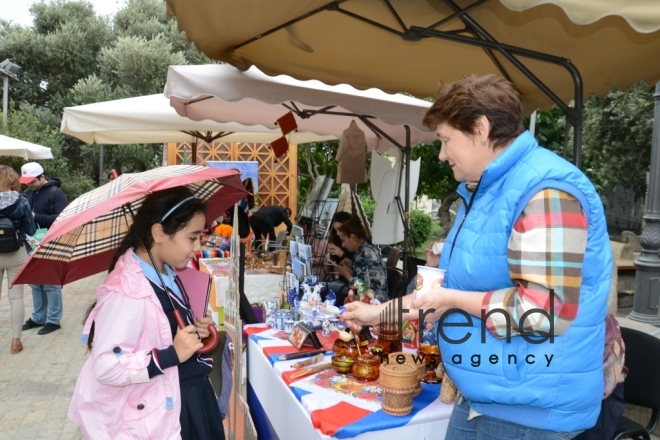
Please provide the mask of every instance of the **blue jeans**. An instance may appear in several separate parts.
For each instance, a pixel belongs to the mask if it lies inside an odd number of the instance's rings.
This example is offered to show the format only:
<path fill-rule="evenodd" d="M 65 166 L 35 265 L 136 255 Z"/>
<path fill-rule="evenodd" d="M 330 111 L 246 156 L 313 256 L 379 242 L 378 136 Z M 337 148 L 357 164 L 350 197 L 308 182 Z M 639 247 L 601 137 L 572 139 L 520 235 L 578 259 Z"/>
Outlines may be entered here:
<path fill-rule="evenodd" d="M 31 318 L 34 323 L 41 324 L 50 323 L 59 325 L 63 314 L 62 295 L 62 291 L 59 285 L 33 285 L 31 284 L 34 308 Z"/>
<path fill-rule="evenodd" d="M 531 428 L 481 415 L 468 421 L 468 417 L 470 409 L 468 402 L 464 400 L 461 404 L 455 406 L 451 416 L 448 429 L 445 438 L 447 440 L 570 440 L 583 431 L 569 432 L 557 432 Z"/>

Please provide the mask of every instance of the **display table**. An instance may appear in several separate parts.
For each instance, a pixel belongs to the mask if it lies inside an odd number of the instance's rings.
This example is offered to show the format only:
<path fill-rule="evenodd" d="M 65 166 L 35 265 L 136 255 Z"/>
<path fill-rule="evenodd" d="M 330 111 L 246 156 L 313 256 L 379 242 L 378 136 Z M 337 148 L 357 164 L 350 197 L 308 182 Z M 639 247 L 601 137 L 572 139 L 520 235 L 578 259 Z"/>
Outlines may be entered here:
<path fill-rule="evenodd" d="M 414 399 L 414 408 L 410 415 L 398 417 L 387 414 L 381 409 L 378 382 L 359 383 L 350 376 L 340 375 L 331 369 L 293 381 L 289 379 L 292 364 L 297 360 L 277 361 L 281 354 L 295 352 L 295 348 L 284 338 L 284 334 L 265 325 L 259 324 L 246 326 L 245 333 L 248 339 L 248 404 L 260 438 L 287 440 L 292 439 L 344 439 L 353 438 L 361 440 L 444 438 L 453 406 L 442 403 L 439 399 L 440 385 L 422 384 L 422 393 Z M 330 362 L 332 353 L 328 352 L 323 362 Z"/>
<path fill-rule="evenodd" d="M 226 302 L 226 295 L 229 283 L 229 279 L 221 264 L 225 260 L 221 259 L 212 258 L 208 259 L 199 259 L 199 266 L 201 271 L 212 275 L 214 285 L 212 288 L 209 303 L 213 311 L 214 322 L 220 324 L 224 323 L 224 309 Z M 247 270 L 245 276 L 245 284 L 244 291 L 250 303 L 262 303 L 267 300 L 279 299 L 280 284 L 283 278 L 281 274 L 276 274 L 266 271 L 251 271 Z"/>

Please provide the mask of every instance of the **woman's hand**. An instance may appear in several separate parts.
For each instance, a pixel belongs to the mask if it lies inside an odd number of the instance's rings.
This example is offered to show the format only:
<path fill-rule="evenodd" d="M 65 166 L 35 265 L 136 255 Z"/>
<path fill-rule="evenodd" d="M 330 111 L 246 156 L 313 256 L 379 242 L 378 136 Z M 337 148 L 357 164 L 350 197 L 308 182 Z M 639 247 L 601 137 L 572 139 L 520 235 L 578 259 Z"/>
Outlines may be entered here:
<path fill-rule="evenodd" d="M 424 321 L 429 322 L 434 322 L 439 320 L 443 313 L 450 309 L 455 308 L 452 294 L 456 291 L 440 287 L 426 292 L 422 297 L 416 298 L 409 304 L 407 308 L 409 312 L 403 315 L 403 319 L 408 320 L 418 320 L 420 311 L 424 313 L 428 312 L 432 309 L 434 309 L 433 313 L 429 313 L 424 316 Z"/>
<path fill-rule="evenodd" d="M 213 320 L 211 316 L 211 312 L 207 310 L 204 317 L 202 318 L 199 317 L 195 318 L 195 324 L 197 332 L 202 339 L 207 338 L 210 334 L 208 330 L 208 324 L 214 325 Z"/>
<path fill-rule="evenodd" d="M 173 342 L 173 345 L 179 359 L 180 363 L 182 363 L 189 359 L 195 352 L 203 347 L 203 345 L 197 333 L 197 328 L 191 324 L 182 329 L 177 327 L 177 332 Z"/>
<path fill-rule="evenodd" d="M 384 304 L 378 305 L 370 305 L 360 301 L 355 301 L 344 305 L 345 311 L 340 317 L 341 320 L 345 321 L 348 326 L 358 331 L 365 325 L 377 325 L 380 321 L 380 317 L 382 310 L 384 310 L 385 306 Z"/>
<path fill-rule="evenodd" d="M 331 243 L 328 246 L 328 252 L 336 257 L 343 257 L 345 253 L 343 249 L 339 246 L 338 246 Z"/>
<path fill-rule="evenodd" d="M 342 277 L 348 279 L 346 280 L 350 280 L 352 276 L 352 274 L 349 268 L 348 268 L 343 265 L 338 265 L 334 267 L 336 267 L 337 271 Z"/>

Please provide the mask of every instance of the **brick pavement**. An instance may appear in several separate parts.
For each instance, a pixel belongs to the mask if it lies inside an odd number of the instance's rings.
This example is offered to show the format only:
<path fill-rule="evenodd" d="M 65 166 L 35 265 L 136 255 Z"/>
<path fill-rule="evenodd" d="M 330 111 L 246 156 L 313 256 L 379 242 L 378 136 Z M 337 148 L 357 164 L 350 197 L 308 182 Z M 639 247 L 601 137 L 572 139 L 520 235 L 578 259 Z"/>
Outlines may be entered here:
<path fill-rule="evenodd" d="M 61 330 L 42 336 L 37 334 L 38 329 L 24 331 L 21 339 L 25 349 L 15 356 L 10 353 L 11 332 L 10 315 L 6 279 L 3 283 L 0 304 L 0 440 L 48 439 L 77 440 L 82 438 L 78 427 L 66 418 L 70 400 L 78 374 L 86 358 L 86 349 L 80 343 L 80 338 L 84 313 L 94 300 L 94 289 L 105 279 L 105 272 L 65 286 L 63 290 L 64 311 Z M 32 304 L 31 289 L 25 285 L 25 298 L 26 320 L 30 315 Z"/>

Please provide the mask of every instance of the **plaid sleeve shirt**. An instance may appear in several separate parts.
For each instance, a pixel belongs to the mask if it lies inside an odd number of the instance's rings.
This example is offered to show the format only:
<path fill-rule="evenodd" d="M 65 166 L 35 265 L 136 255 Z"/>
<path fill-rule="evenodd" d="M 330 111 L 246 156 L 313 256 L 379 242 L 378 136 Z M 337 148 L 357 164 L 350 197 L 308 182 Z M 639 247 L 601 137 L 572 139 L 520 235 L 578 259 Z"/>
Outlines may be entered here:
<path fill-rule="evenodd" d="M 528 310 L 538 308 L 550 313 L 550 289 L 554 289 L 554 335 L 561 335 L 568 329 L 577 314 L 582 276 L 582 268 L 586 246 L 587 230 L 587 220 L 578 201 L 567 193 L 553 189 L 545 189 L 534 195 L 514 225 L 508 244 L 507 256 L 510 275 L 515 287 L 496 290 L 486 293 L 481 308 L 487 313 L 495 309 L 502 309 L 508 312 L 511 319 L 511 335 L 520 335 L 519 318 Z M 550 329 L 550 320 L 540 313 L 532 313 L 523 324 L 526 334 L 547 335 Z M 506 338 L 508 326 L 504 314 L 495 312 L 486 320 L 488 331 L 497 338 Z"/>

